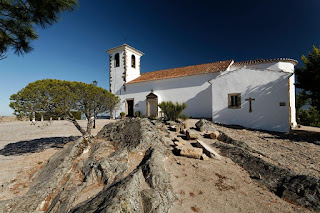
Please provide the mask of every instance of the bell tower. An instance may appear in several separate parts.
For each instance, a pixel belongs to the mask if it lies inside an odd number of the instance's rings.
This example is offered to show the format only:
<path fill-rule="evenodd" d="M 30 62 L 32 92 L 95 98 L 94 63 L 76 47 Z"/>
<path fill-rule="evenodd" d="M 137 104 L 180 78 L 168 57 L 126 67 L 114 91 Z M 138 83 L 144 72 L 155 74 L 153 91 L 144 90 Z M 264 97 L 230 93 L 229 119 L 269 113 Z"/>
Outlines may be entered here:
<path fill-rule="evenodd" d="M 140 76 L 140 59 L 143 54 L 142 52 L 124 43 L 123 45 L 107 50 L 107 52 L 109 55 L 109 87 L 110 87 L 109 91 L 116 95 L 120 96 L 124 94 L 126 90 L 126 86 L 125 83 L 132 81 Z"/>

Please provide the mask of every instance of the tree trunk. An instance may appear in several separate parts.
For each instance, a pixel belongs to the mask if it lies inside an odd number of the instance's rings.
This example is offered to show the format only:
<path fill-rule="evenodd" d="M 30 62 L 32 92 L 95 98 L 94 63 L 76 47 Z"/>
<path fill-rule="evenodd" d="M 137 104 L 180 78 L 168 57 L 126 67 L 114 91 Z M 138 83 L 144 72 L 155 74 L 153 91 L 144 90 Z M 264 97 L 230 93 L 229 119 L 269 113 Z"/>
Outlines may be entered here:
<path fill-rule="evenodd" d="M 68 112 L 69 116 L 69 119 L 81 133 L 83 136 L 87 135 L 87 132 L 82 128 L 74 117 L 71 112 Z M 92 132 L 88 133 L 91 134 L 91 133 Z"/>
<path fill-rule="evenodd" d="M 86 133 L 87 135 L 91 135 L 91 129 L 93 122 L 92 116 L 89 116 L 87 124 L 87 128 Z"/>

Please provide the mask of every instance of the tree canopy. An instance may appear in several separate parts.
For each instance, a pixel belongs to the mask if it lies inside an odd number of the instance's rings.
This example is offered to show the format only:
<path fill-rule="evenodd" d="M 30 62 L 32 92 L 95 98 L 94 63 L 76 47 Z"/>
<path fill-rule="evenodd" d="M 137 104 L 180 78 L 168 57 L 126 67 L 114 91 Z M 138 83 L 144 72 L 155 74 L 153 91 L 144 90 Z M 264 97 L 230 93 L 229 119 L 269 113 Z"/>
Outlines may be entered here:
<path fill-rule="evenodd" d="M 0 59 L 4 59 L 9 49 L 12 48 L 16 54 L 20 55 L 29 52 L 33 49 L 30 42 L 38 38 L 35 28 L 37 26 L 44 28 L 58 22 L 61 12 L 68 11 L 72 11 L 78 4 L 78 0 L 0 0 Z"/>
<path fill-rule="evenodd" d="M 302 89 L 296 96 L 296 101 L 297 115 L 302 125 L 320 126 L 320 112 L 319 114 L 320 106 L 320 50 L 313 45 L 313 51 L 308 53 L 308 56 L 303 55 L 301 58 L 303 62 L 304 66 L 300 66 L 300 67 L 296 69 L 296 73 L 297 79 L 296 87 Z M 302 107 L 308 104 L 308 108 L 303 109 Z"/>
<path fill-rule="evenodd" d="M 16 94 L 11 95 L 10 100 L 10 107 L 13 109 L 16 116 L 25 116 L 32 117 L 35 112 L 49 113 L 51 115 L 63 117 L 73 122 L 76 127 L 84 136 L 88 135 L 91 136 L 92 117 L 99 113 L 112 112 L 120 101 L 119 97 L 100 87 L 94 86 L 93 84 L 89 84 L 73 81 L 74 82 L 51 79 L 46 79 L 44 80 L 39 80 L 29 84 L 24 88 L 22 89 Z M 85 115 L 88 121 L 86 130 L 80 127 L 77 121 L 72 114 L 73 111 L 81 112 Z"/>
<path fill-rule="evenodd" d="M 313 51 L 308 53 L 308 57 L 307 58 L 304 54 L 301 58 L 304 64 L 304 66 L 300 66 L 300 67 L 296 69 L 297 82 L 296 86 L 297 88 L 301 88 L 304 93 L 306 98 L 310 98 L 310 102 L 311 106 L 316 107 L 318 111 L 319 109 L 320 111 L 320 49 L 319 49 L 314 46 L 313 47 Z"/>

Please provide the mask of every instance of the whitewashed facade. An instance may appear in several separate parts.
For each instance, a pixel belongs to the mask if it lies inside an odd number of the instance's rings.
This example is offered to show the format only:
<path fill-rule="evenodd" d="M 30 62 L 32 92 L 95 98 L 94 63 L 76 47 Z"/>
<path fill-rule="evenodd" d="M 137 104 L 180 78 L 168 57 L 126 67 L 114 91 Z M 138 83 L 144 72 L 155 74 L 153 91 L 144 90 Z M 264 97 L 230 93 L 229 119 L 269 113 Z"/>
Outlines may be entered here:
<path fill-rule="evenodd" d="M 145 74 L 140 75 L 140 60 L 143 53 L 125 44 L 107 51 L 110 57 L 110 91 L 119 96 L 121 100 L 119 108 L 113 113 L 114 117 L 119 117 L 121 111 L 132 117 L 135 111 L 140 111 L 141 115 L 154 116 L 152 115 L 160 116 L 160 110 L 156 105 L 162 101 L 185 102 L 188 107 L 182 112 L 192 118 L 210 118 L 214 122 L 239 125 L 250 128 L 284 132 L 288 132 L 291 126 L 296 126 L 295 109 L 294 67 L 297 61 L 290 59 L 258 60 L 243 62 L 228 61 L 228 65 L 221 70 L 212 72 L 208 71 L 190 72 L 191 67 L 189 67 L 189 73 L 184 76 L 174 76 L 175 69 L 166 70 L 170 77 L 163 77 L 146 79 L 139 81 Z M 237 103 L 240 106 L 230 107 L 230 103 L 232 94 L 237 94 L 240 98 Z M 248 98 L 255 99 L 251 101 L 251 112 L 250 109 Z M 119 54 L 119 62 L 118 60 L 116 54 Z M 131 60 L 134 55 L 135 61 Z"/>
<path fill-rule="evenodd" d="M 256 129 L 285 132 L 289 131 L 290 123 L 294 126 L 296 125 L 294 101 L 294 93 L 292 93 L 293 97 L 290 97 L 289 87 L 291 78 L 294 78 L 293 73 L 279 70 L 278 71 L 274 71 L 262 69 L 257 69 L 250 67 L 244 67 L 234 71 L 228 71 L 211 80 L 212 86 L 212 120 L 218 123 L 239 125 Z M 228 101 L 228 94 L 234 94 L 236 93 L 240 93 L 240 108 L 230 108 Z M 255 100 L 251 100 L 251 112 L 250 109 L 250 98 Z"/>

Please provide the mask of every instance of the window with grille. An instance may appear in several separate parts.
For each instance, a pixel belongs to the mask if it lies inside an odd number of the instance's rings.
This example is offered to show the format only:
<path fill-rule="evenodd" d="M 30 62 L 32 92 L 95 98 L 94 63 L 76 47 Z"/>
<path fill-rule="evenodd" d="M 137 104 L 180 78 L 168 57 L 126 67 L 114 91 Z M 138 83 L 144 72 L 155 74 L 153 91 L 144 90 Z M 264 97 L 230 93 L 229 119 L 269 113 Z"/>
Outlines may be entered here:
<path fill-rule="evenodd" d="M 236 109 L 241 108 L 241 93 L 230 93 L 232 94 L 228 94 L 228 108 L 231 109 Z"/>

